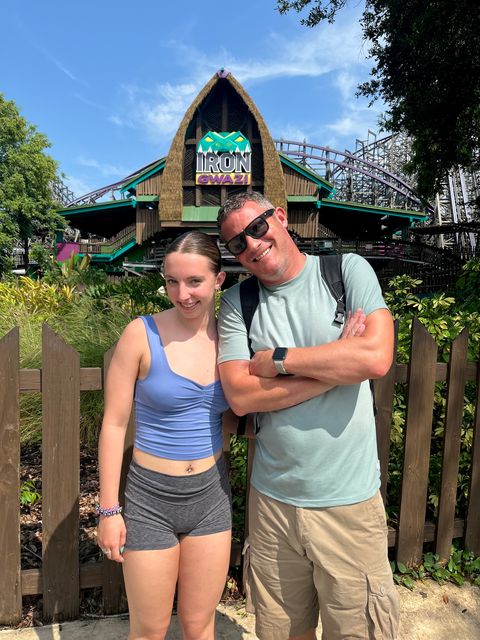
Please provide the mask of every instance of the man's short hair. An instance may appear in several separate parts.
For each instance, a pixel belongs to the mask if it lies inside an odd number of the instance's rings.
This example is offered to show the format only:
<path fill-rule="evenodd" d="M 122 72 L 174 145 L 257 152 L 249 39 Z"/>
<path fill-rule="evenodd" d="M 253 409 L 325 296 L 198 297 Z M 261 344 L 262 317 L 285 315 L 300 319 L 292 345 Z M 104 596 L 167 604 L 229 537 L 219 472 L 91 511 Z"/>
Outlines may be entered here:
<path fill-rule="evenodd" d="M 223 224 L 226 219 L 232 212 L 240 209 L 248 202 L 255 202 L 266 209 L 274 208 L 274 205 L 261 193 L 254 191 L 247 191 L 243 192 L 237 193 L 228 198 L 219 210 L 217 218 L 217 224 L 220 231 Z"/>

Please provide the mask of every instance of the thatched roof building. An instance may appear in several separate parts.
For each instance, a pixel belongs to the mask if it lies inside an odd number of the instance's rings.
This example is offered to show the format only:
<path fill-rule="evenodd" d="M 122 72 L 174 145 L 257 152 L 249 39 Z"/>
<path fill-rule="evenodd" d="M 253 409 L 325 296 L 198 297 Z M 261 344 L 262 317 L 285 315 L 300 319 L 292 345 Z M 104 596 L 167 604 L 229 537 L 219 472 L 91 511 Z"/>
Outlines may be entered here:
<path fill-rule="evenodd" d="M 227 71 L 221 68 L 204 86 L 186 112 L 173 139 L 168 155 L 136 172 L 119 183 L 102 188 L 77 200 L 61 212 L 81 236 L 77 243 L 64 243 L 59 239 L 57 255 L 63 259 L 72 252 L 92 255 L 93 262 L 106 263 L 113 271 L 133 265 L 153 263 L 162 256 L 162 248 L 173 236 L 192 228 L 198 228 L 213 234 L 217 232 L 216 223 L 218 209 L 232 193 L 252 189 L 264 193 L 273 204 L 287 209 L 290 231 L 303 242 L 326 241 L 343 237 L 377 239 L 400 229 L 407 229 L 413 221 L 425 219 L 417 212 L 383 208 L 333 200 L 334 188 L 323 177 L 278 151 L 264 120 L 252 99 L 238 81 Z M 102 200 L 108 192 L 112 194 L 112 200 Z"/>

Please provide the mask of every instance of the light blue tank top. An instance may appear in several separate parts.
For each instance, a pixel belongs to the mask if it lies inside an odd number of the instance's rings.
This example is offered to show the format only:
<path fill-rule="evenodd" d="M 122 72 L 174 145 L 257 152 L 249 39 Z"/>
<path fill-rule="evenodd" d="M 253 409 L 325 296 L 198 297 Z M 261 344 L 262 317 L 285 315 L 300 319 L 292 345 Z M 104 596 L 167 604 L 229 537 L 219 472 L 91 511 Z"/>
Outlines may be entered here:
<path fill-rule="evenodd" d="M 161 457 L 174 460 L 190 460 L 208 457 L 222 448 L 222 436 L 221 415 L 228 407 L 219 379 L 208 385 L 202 385 L 172 371 L 168 362 L 156 323 L 151 316 L 141 316 L 145 325 L 151 356 L 150 368 L 146 377 L 136 382 L 134 399 L 136 424 L 135 447 L 142 451 Z"/>

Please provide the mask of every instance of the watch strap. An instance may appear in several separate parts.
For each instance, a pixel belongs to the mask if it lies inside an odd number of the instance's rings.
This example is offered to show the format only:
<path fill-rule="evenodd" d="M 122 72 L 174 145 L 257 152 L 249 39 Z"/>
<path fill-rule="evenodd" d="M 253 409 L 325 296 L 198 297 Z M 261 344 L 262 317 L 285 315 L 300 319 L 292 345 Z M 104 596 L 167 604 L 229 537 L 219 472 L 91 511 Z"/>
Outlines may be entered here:
<path fill-rule="evenodd" d="M 277 372 L 283 375 L 289 375 L 284 366 L 284 364 L 283 360 L 274 360 L 274 365 Z"/>
<path fill-rule="evenodd" d="M 278 347 L 273 350 L 272 358 L 275 368 L 278 373 L 282 375 L 289 375 L 285 368 L 284 361 L 287 355 L 288 351 L 287 347 Z"/>

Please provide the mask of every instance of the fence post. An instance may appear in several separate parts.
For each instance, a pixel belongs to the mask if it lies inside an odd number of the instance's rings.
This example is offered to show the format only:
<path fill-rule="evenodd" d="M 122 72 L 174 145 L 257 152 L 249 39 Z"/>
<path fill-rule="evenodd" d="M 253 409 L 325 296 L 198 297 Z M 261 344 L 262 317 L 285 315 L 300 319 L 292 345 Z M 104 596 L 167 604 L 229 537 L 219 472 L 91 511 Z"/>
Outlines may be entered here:
<path fill-rule="evenodd" d="M 14 625 L 21 619 L 22 609 L 20 540 L 20 514 L 19 491 L 20 481 L 19 390 L 19 331 L 16 326 L 0 342 L 0 510 L 2 521 L 0 529 L 0 573 L 2 584 L 0 592 L 0 625 Z"/>
<path fill-rule="evenodd" d="M 385 503 L 388 477 L 388 467 L 390 444 L 390 433 L 391 431 L 393 400 L 396 370 L 396 362 L 398 331 L 398 321 L 395 321 L 394 328 L 394 340 L 393 361 L 390 369 L 384 377 L 374 381 L 374 399 L 377 412 L 376 419 L 377 445 L 381 475 L 381 491 L 382 497 Z"/>
<path fill-rule="evenodd" d="M 474 430 L 473 436 L 469 494 L 465 533 L 465 548 L 473 552 L 476 556 L 480 556 L 480 363 L 477 364 L 476 388 L 476 406 L 473 430 Z"/>
<path fill-rule="evenodd" d="M 450 552 L 453 536 L 460 450 L 462 421 L 464 408 L 464 395 L 465 391 L 468 341 L 468 329 L 465 328 L 452 343 L 447 378 L 448 383 L 444 431 L 441 486 L 439 498 L 438 519 L 436 537 L 436 552 L 443 561 L 450 559 Z"/>
<path fill-rule="evenodd" d="M 43 588 L 43 607 L 44 619 L 57 621 L 75 619 L 79 617 L 79 529 L 80 419 L 80 355 L 44 324 L 42 332 L 42 399 L 43 421 L 42 454 L 42 480 L 43 562 L 42 566 Z"/>
<path fill-rule="evenodd" d="M 413 565 L 419 562 L 422 558 L 430 451 L 431 431 L 433 412 L 434 391 L 436 376 L 437 344 L 416 317 L 412 321 L 412 338 L 407 380 L 408 384 L 408 395 L 406 421 L 404 458 L 396 557 L 398 561 L 408 565 Z"/>
<path fill-rule="evenodd" d="M 102 588 L 104 614 L 112 614 L 125 612 L 128 608 L 123 578 L 122 568 L 120 564 L 104 558 L 103 565 L 103 581 Z M 119 499 L 120 503 L 124 508 L 124 496 L 126 480 L 132 454 L 134 434 L 134 415 L 132 411 L 125 438 L 124 451 L 119 492 Z M 103 388 L 105 393 L 105 383 L 109 365 L 115 349 L 115 345 L 104 354 L 104 373 Z"/>

